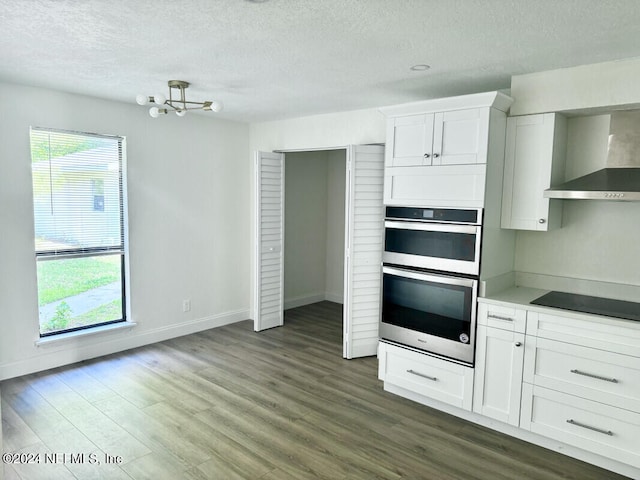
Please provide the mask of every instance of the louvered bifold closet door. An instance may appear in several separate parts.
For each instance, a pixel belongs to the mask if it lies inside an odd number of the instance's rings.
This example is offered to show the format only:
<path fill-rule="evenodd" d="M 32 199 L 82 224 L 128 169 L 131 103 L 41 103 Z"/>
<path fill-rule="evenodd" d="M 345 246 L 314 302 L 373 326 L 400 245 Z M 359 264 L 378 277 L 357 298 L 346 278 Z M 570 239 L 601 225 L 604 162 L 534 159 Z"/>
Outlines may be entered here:
<path fill-rule="evenodd" d="M 378 341 L 378 328 L 381 304 L 381 266 L 383 243 L 383 216 L 384 146 L 349 146 L 347 159 L 348 177 L 346 208 L 345 295 L 344 302 L 344 358 L 352 358 L 376 355 Z"/>
<path fill-rule="evenodd" d="M 284 222 L 284 154 L 265 152 L 256 152 L 256 216 L 257 220 L 256 229 L 256 266 L 255 307 L 256 317 L 254 323 L 254 330 L 259 331 L 283 325 L 283 279 L 284 275 L 283 262 Z"/>

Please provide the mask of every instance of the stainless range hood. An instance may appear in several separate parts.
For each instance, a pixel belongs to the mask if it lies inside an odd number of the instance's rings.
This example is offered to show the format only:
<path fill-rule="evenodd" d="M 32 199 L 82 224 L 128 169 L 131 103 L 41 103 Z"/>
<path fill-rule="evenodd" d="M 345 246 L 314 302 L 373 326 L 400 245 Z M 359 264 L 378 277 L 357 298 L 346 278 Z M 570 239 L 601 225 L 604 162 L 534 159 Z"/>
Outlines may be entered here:
<path fill-rule="evenodd" d="M 640 110 L 612 112 L 611 116 L 609 143 L 606 164 L 605 168 L 567 182 L 561 185 L 545 190 L 544 197 L 548 198 L 571 199 L 587 199 L 629 201 L 640 201 Z"/>

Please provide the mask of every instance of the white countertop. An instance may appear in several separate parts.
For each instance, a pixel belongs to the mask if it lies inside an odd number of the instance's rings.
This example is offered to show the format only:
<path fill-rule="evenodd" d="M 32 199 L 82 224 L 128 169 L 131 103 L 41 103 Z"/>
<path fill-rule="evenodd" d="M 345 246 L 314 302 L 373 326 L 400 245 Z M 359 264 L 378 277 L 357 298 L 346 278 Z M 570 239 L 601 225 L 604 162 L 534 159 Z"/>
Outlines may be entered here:
<path fill-rule="evenodd" d="M 484 297 L 479 297 L 477 302 L 510 307 L 517 306 L 525 308 L 529 311 L 580 319 L 587 319 L 605 323 L 620 322 L 624 324 L 628 327 L 640 329 L 640 322 L 633 320 L 624 319 L 580 312 L 551 307 L 530 304 L 531 301 L 549 292 L 550 290 L 520 286 L 513 286 L 499 292 L 493 293 Z"/>
<path fill-rule="evenodd" d="M 485 297 L 480 297 L 478 300 L 484 303 L 495 304 L 507 303 L 534 307 L 534 305 L 530 305 L 531 301 L 549 292 L 551 290 L 546 290 L 534 288 L 514 286 Z"/>

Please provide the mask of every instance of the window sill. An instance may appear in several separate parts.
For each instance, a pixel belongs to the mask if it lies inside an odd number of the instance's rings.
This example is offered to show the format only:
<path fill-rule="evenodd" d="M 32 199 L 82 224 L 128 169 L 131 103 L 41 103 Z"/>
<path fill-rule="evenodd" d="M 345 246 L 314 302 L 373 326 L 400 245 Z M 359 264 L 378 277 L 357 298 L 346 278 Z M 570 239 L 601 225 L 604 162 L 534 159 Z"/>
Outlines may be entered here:
<path fill-rule="evenodd" d="M 89 329 L 81 330 L 40 338 L 34 342 L 37 347 L 44 347 L 56 345 L 77 339 L 102 334 L 111 333 L 117 331 L 130 329 L 136 326 L 137 324 L 133 322 L 123 322 L 115 324 L 106 325 Z"/>

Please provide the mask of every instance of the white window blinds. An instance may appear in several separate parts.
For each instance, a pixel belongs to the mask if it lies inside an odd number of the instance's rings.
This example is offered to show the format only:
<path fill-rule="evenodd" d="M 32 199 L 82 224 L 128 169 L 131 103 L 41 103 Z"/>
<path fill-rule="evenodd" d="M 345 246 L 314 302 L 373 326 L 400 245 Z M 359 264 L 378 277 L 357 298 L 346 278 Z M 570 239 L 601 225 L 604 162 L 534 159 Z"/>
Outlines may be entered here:
<path fill-rule="evenodd" d="M 123 138 L 80 133 L 32 128 L 31 135 L 36 253 L 39 257 L 74 255 L 86 253 L 124 253 L 122 150 Z"/>

